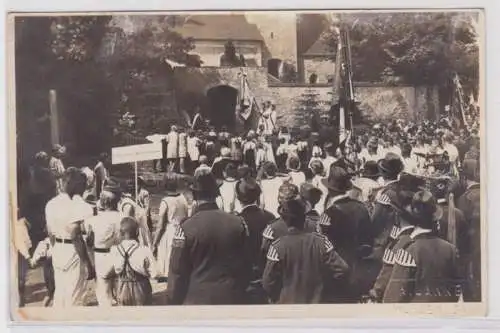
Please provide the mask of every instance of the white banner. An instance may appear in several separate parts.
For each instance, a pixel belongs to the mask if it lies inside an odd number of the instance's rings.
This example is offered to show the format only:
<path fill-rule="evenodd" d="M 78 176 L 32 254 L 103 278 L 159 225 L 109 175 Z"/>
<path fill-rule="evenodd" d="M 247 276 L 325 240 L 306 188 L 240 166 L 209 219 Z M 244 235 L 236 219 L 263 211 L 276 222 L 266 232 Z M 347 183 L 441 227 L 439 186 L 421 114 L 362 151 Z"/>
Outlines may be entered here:
<path fill-rule="evenodd" d="M 162 150 L 162 143 L 152 143 L 150 144 L 145 144 L 129 146 L 119 147 L 112 148 L 112 164 L 116 164 L 133 163 L 133 162 L 150 160 L 161 159 L 163 155 Z"/>

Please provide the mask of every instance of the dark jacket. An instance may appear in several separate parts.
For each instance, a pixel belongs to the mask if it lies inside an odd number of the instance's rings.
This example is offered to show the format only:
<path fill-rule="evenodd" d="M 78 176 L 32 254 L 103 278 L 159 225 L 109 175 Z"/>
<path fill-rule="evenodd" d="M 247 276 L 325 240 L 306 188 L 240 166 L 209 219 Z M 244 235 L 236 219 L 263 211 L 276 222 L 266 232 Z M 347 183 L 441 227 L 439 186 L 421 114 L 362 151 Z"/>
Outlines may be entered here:
<path fill-rule="evenodd" d="M 319 221 L 322 233 L 325 234 L 334 245 L 336 250 L 339 254 L 347 263 L 352 270 L 346 285 L 336 297 L 336 302 L 354 302 L 358 301 L 362 294 L 367 292 L 372 285 L 377 273 L 373 272 L 364 260 L 364 258 L 370 255 L 373 243 L 373 236 L 370 217 L 366 208 L 362 203 L 347 196 L 343 196 L 336 200 L 330 207 L 326 209 Z"/>
<path fill-rule="evenodd" d="M 265 258 L 261 255 L 262 237 L 262 233 L 269 223 L 275 219 L 273 214 L 254 205 L 251 205 L 244 208 L 239 214 L 245 221 L 248 227 L 249 233 L 249 253 L 253 271 L 251 279 L 253 280 L 260 279 L 265 265 Z"/>
<path fill-rule="evenodd" d="M 307 232 L 291 228 L 288 234 L 280 238 L 272 243 L 267 254 L 267 262 L 263 276 L 263 286 L 273 302 L 281 304 L 301 304 L 322 303 L 328 300 L 327 294 L 329 289 L 334 288 L 335 281 L 343 277 L 348 272 L 348 267 L 344 260 L 337 254 L 332 245 L 325 236 L 315 233 Z"/>
<path fill-rule="evenodd" d="M 382 267 L 372 289 L 377 302 L 382 302 L 384 294 L 391 276 L 395 262 L 395 256 L 398 250 L 407 246 L 411 240 L 409 235 L 413 232 L 414 228 L 413 226 L 408 226 L 408 227 L 400 229 L 395 237 L 389 244 L 387 248 L 385 249 L 382 261 L 383 261 Z"/>
<path fill-rule="evenodd" d="M 458 200 L 457 208 L 463 212 L 467 227 L 467 231 L 468 245 L 462 256 L 467 265 L 465 275 L 466 284 L 464 287 L 464 301 L 479 302 L 481 301 L 481 239 L 480 190 L 480 184 L 476 184 L 469 187 L 465 192 Z"/>
<path fill-rule="evenodd" d="M 245 291 L 248 285 L 251 268 L 251 264 L 248 255 L 248 245 L 249 239 L 247 226 L 242 218 L 224 212 L 218 209 L 216 203 L 206 203 L 198 206 L 196 214 L 183 222 L 174 237 L 170 262 L 170 272 L 167 290 L 169 304 L 179 305 L 184 304 L 206 305 L 219 304 L 245 304 Z"/>
<path fill-rule="evenodd" d="M 282 218 L 276 218 L 273 222 L 268 225 L 262 234 L 262 240 L 261 253 L 265 256 L 267 255 L 270 245 L 276 240 L 283 236 L 288 234 L 289 230 L 288 227 Z M 308 232 L 314 232 L 318 231 L 317 225 L 317 221 L 311 217 L 306 215 L 306 222 L 304 230 Z"/>
<path fill-rule="evenodd" d="M 375 196 L 372 215 L 374 239 L 374 257 L 381 261 L 385 249 L 391 240 L 390 235 L 392 228 L 395 224 L 397 219 L 395 211 L 390 205 L 390 201 L 397 201 L 396 194 L 398 191 L 398 182 L 393 182 L 380 189 Z"/>
<path fill-rule="evenodd" d="M 226 167 L 229 163 L 235 163 L 229 158 L 223 158 L 218 161 L 215 162 L 212 167 L 212 173 L 216 179 L 224 179 L 224 171 Z"/>
<path fill-rule="evenodd" d="M 384 303 L 410 303 L 457 302 L 459 297 L 461 279 L 459 275 L 458 260 L 456 247 L 431 232 L 426 232 L 412 237 L 412 241 L 396 252 L 395 264 L 384 297 Z"/>

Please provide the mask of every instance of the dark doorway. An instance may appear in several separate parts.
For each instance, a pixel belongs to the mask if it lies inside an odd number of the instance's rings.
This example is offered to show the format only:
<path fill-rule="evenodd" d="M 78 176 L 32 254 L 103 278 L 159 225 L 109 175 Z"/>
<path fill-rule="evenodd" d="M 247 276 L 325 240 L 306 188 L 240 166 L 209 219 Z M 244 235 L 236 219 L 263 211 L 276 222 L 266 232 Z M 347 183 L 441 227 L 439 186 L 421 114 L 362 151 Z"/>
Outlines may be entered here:
<path fill-rule="evenodd" d="M 280 79 L 280 67 L 282 62 L 280 59 L 272 58 L 273 59 L 269 59 L 267 64 L 268 66 L 268 73 L 276 78 Z"/>
<path fill-rule="evenodd" d="M 234 132 L 235 128 L 235 114 L 238 92 L 238 90 L 232 87 L 225 85 L 210 88 L 207 93 L 208 105 L 207 116 L 209 119 L 211 124 L 219 131 L 223 126 L 226 126 L 229 131 Z"/>

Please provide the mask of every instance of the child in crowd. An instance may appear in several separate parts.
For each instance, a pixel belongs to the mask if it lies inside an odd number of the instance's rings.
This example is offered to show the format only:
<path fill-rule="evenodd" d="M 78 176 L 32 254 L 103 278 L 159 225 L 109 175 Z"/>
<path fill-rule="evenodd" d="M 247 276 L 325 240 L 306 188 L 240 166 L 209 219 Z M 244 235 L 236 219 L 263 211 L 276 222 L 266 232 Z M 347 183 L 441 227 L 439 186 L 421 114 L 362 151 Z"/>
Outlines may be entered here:
<path fill-rule="evenodd" d="M 195 176 L 204 170 L 211 170 L 211 168 L 208 164 L 208 157 L 205 155 L 201 155 L 199 159 L 199 161 L 200 165 L 196 168 L 194 174 Z"/>
<path fill-rule="evenodd" d="M 132 217 L 124 217 L 120 224 L 120 236 L 121 240 L 120 244 L 111 248 L 110 255 L 112 260 L 114 273 L 118 275 L 116 295 L 117 302 L 119 306 L 129 306 L 152 305 L 152 287 L 149 279 L 157 278 L 158 274 L 155 260 L 149 248 L 139 244 L 138 239 L 139 231 L 137 222 Z"/>
<path fill-rule="evenodd" d="M 299 158 L 296 156 L 290 156 L 288 160 L 288 168 L 289 172 L 288 174 L 290 178 L 291 183 L 295 184 L 298 187 L 303 183 L 306 181 L 305 175 L 303 171 L 300 170 L 301 163 L 300 162 Z"/>

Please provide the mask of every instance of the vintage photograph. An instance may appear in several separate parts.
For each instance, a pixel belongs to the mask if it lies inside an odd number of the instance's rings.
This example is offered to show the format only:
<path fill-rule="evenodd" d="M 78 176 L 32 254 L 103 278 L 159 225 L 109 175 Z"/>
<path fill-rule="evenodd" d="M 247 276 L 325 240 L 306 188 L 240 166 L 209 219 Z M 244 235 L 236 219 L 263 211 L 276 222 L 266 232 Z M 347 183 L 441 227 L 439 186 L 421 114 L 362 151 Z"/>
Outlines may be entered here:
<path fill-rule="evenodd" d="M 453 306 L 453 314 L 477 304 L 475 315 L 485 314 L 486 284 L 484 193 L 480 178 L 485 176 L 481 153 L 483 133 L 483 16 L 480 10 L 434 11 L 280 11 L 9 14 L 9 68 L 10 168 L 11 308 L 18 318 L 43 320 L 41 313 L 81 320 L 77 311 L 87 311 L 86 321 L 133 308 L 160 315 L 182 305 L 237 306 L 250 313 L 262 306 L 287 312 L 285 305 L 328 306 L 354 312 L 405 305 Z"/>

